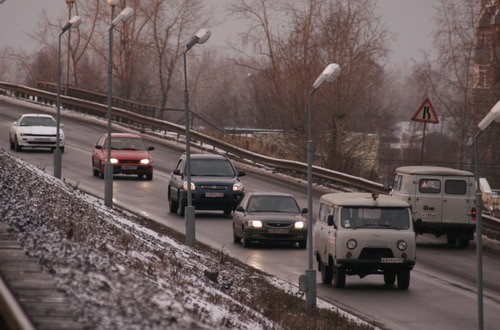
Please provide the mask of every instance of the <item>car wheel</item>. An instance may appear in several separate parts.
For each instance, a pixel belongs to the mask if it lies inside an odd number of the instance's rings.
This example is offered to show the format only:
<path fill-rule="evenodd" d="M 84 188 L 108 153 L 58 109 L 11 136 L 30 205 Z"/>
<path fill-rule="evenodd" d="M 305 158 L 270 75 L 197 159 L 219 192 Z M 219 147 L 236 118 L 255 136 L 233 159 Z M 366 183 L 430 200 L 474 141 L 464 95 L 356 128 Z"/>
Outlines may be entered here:
<path fill-rule="evenodd" d="M 22 149 L 23 148 L 19 145 L 18 140 L 16 135 L 14 143 L 14 147 L 15 151 L 21 151 Z"/>
<path fill-rule="evenodd" d="M 299 240 L 298 245 L 300 249 L 305 249 L 307 246 L 307 241 L 300 241 Z"/>
<path fill-rule="evenodd" d="M 250 247 L 251 243 L 249 239 L 250 238 L 247 238 L 243 236 L 241 239 L 241 240 L 243 247 L 247 248 Z"/>
<path fill-rule="evenodd" d="M 466 238 L 459 237 L 458 240 L 458 246 L 461 248 L 468 248 L 469 244 L 469 240 L 470 239 Z"/>
<path fill-rule="evenodd" d="M 397 276 L 397 284 L 398 288 L 402 290 L 406 290 L 409 288 L 410 278 L 410 271 L 409 269 L 400 270 Z"/>
<path fill-rule="evenodd" d="M 61 153 L 64 153 L 65 148 L 64 147 L 60 147 L 61 151 Z"/>
<path fill-rule="evenodd" d="M 100 162 L 99 167 L 99 178 L 104 179 L 104 168 Z"/>
<path fill-rule="evenodd" d="M 171 213 L 175 213 L 177 210 L 178 206 L 178 202 L 174 201 L 171 194 L 170 193 L 168 198 L 169 202 L 169 212 Z"/>
<path fill-rule="evenodd" d="M 13 150 L 14 150 L 14 146 L 15 148 L 14 144 L 13 140 L 12 140 L 10 135 L 9 134 L 9 139 L 10 149 Z"/>
<path fill-rule="evenodd" d="M 226 207 L 225 209 L 224 207 L 223 213 L 224 211 L 224 215 L 228 216 L 231 215 L 232 209 L 232 207 Z"/>
<path fill-rule="evenodd" d="M 321 276 L 322 283 L 327 284 L 328 284 L 332 283 L 333 277 L 333 267 L 329 265 L 318 263 L 320 264 L 318 264 L 320 268 Z"/>
<path fill-rule="evenodd" d="M 153 178 L 153 174 L 152 173 L 150 174 L 146 174 L 146 180 L 151 181 Z"/>
<path fill-rule="evenodd" d="M 455 245 L 457 243 L 457 239 L 458 235 L 455 233 L 450 233 L 448 234 L 447 235 L 447 243 L 450 245 Z"/>
<path fill-rule="evenodd" d="M 178 215 L 183 216 L 185 215 L 185 206 L 182 200 L 181 201 L 179 197 L 177 205 L 177 211 Z"/>
<path fill-rule="evenodd" d="M 387 285 L 393 285 L 395 283 L 396 277 L 396 273 L 395 273 L 391 271 L 384 271 L 384 275 L 383 273 L 384 279 L 384 283 Z"/>
<path fill-rule="evenodd" d="M 235 227 L 233 223 L 233 242 L 235 243 L 239 243 L 241 242 L 241 238 L 236 235 Z"/>
<path fill-rule="evenodd" d="M 337 288 L 344 288 L 346 283 L 346 275 L 345 270 L 341 267 L 335 266 L 333 267 L 334 272 L 333 276 L 334 286 Z"/>

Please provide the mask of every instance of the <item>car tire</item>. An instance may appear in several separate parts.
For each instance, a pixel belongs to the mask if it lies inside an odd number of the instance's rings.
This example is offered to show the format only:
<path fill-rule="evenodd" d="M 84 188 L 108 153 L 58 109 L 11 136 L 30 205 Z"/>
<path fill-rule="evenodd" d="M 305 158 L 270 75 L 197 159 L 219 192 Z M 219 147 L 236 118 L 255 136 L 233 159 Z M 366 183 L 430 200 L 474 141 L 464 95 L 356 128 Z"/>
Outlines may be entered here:
<path fill-rule="evenodd" d="M 384 271 L 384 275 L 383 273 L 384 279 L 384 283 L 387 285 L 394 285 L 394 284 L 396 280 L 396 273 L 391 271 Z"/>
<path fill-rule="evenodd" d="M 60 147 L 61 151 L 61 153 L 64 153 L 65 149 L 65 147 Z"/>
<path fill-rule="evenodd" d="M 146 174 L 145 177 L 146 180 L 151 181 L 153 178 L 153 174 L 152 173 L 150 174 Z"/>
<path fill-rule="evenodd" d="M 184 216 L 185 214 L 185 206 L 182 200 L 179 197 L 177 204 L 177 214 L 180 216 Z"/>
<path fill-rule="evenodd" d="M 456 233 L 448 233 L 446 237 L 447 237 L 447 242 L 449 245 L 453 245 L 457 244 L 457 240 L 458 236 Z"/>
<path fill-rule="evenodd" d="M 22 149 L 23 148 L 19 145 L 18 140 L 16 135 L 14 143 L 14 147 L 15 151 L 21 151 Z"/>
<path fill-rule="evenodd" d="M 227 216 L 231 215 L 233 209 L 231 208 L 233 207 L 225 207 L 223 211 L 225 213 L 223 214 Z"/>
<path fill-rule="evenodd" d="M 299 240 L 298 245 L 300 249 L 305 249 L 307 246 L 307 241 L 300 241 Z"/>
<path fill-rule="evenodd" d="M 236 233 L 235 228 L 233 223 L 233 242 L 235 243 L 239 243 L 241 242 L 241 238 L 236 235 Z"/>
<path fill-rule="evenodd" d="M 172 195 L 169 193 L 168 199 L 169 203 L 169 212 L 171 213 L 175 213 L 177 210 L 178 206 L 178 202 L 173 200 Z"/>
<path fill-rule="evenodd" d="M 333 268 L 334 272 L 333 276 L 334 286 L 337 288 L 344 288 L 346 283 L 346 275 L 345 271 L 342 267 L 334 266 Z"/>
<path fill-rule="evenodd" d="M 96 177 L 99 175 L 99 171 L 97 169 L 93 168 L 92 171 L 93 169 L 93 176 Z"/>
<path fill-rule="evenodd" d="M 243 236 L 241 239 L 242 245 L 243 247 L 247 248 L 251 246 L 251 242 L 250 242 L 249 238 L 247 238 Z"/>
<path fill-rule="evenodd" d="M 9 140 L 10 150 L 14 150 L 14 146 L 15 148 L 14 144 L 13 139 L 12 141 L 10 134 L 9 136 Z"/>
<path fill-rule="evenodd" d="M 105 170 L 101 163 L 99 165 L 99 175 L 98 175 L 100 179 L 104 179 L 104 173 L 105 175 L 104 170 Z"/>
<path fill-rule="evenodd" d="M 333 279 L 333 267 L 329 265 L 319 263 L 320 270 L 321 274 L 321 279 L 322 283 L 327 284 L 331 284 Z"/>
<path fill-rule="evenodd" d="M 398 288 L 402 290 L 406 290 L 409 288 L 410 280 L 410 271 L 409 269 L 405 269 L 400 271 L 399 272 L 397 275 L 397 284 Z"/>
<path fill-rule="evenodd" d="M 458 247 L 463 248 L 468 248 L 469 244 L 469 240 L 470 239 L 466 238 L 459 237 L 458 240 Z"/>

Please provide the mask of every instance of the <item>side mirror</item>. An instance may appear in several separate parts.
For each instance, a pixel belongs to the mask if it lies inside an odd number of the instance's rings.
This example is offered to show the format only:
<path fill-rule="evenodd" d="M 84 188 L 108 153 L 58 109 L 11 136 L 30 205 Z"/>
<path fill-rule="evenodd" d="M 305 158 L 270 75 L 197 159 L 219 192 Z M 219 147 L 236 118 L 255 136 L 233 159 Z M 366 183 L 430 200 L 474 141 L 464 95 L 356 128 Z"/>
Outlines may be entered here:
<path fill-rule="evenodd" d="M 239 212 L 245 212 L 244 208 L 241 206 L 237 206 L 236 211 Z"/>
<path fill-rule="evenodd" d="M 246 175 L 246 172 L 244 171 L 239 171 L 238 173 L 238 177 L 242 177 Z"/>
<path fill-rule="evenodd" d="M 174 169 L 172 173 L 174 175 L 179 175 L 180 177 L 181 174 L 180 169 Z"/>
<path fill-rule="evenodd" d="M 147 149 L 148 151 L 152 151 L 156 149 L 155 148 L 154 146 L 148 146 Z"/>
<path fill-rule="evenodd" d="M 96 144 L 95 149 L 100 150 L 104 149 L 103 148 L 101 145 L 97 145 Z"/>
<path fill-rule="evenodd" d="M 327 220 L 327 225 L 330 226 L 334 226 L 335 229 L 337 229 L 337 227 L 334 222 L 333 215 L 328 215 Z"/>
<path fill-rule="evenodd" d="M 63 128 L 64 126 L 65 125 L 61 123 L 59 124 L 60 128 Z"/>
<path fill-rule="evenodd" d="M 308 212 L 308 208 L 303 208 L 301 211 L 302 214 L 307 214 Z"/>

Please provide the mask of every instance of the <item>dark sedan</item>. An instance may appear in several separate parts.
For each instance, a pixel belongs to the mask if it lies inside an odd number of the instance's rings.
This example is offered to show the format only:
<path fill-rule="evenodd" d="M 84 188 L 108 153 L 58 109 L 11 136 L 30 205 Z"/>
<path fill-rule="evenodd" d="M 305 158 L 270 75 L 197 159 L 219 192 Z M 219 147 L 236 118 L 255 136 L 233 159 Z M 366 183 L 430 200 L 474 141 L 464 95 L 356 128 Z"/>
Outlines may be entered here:
<path fill-rule="evenodd" d="M 297 243 L 301 249 L 307 247 L 307 224 L 304 214 L 308 212 L 307 207 L 301 210 L 293 195 L 285 193 L 271 192 L 253 192 L 246 195 L 236 209 L 233 215 L 233 238 L 235 243 L 242 242 L 243 246 L 247 247 L 253 242 L 274 242 Z"/>

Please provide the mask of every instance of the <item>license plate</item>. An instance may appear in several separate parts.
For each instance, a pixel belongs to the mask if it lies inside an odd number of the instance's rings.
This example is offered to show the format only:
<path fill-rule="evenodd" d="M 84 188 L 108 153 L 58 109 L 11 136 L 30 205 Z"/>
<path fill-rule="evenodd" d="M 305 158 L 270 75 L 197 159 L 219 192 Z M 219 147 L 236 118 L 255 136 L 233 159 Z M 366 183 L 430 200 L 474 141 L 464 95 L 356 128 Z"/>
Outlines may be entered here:
<path fill-rule="evenodd" d="M 381 263 L 403 263 L 403 259 L 401 258 L 381 258 Z"/>
<path fill-rule="evenodd" d="M 287 229 L 278 228 L 274 229 L 269 229 L 269 233 L 276 234 L 288 234 L 289 232 L 289 230 Z"/>
<path fill-rule="evenodd" d="M 50 138 L 36 138 L 35 141 L 38 142 L 49 142 L 51 141 Z"/>
<path fill-rule="evenodd" d="M 128 165 L 124 165 L 120 167 L 124 170 L 136 170 L 137 168 L 137 166 Z"/>
<path fill-rule="evenodd" d="M 214 198 L 220 198 L 224 197 L 224 193 L 220 192 L 206 192 L 205 195 L 205 197 Z"/>

